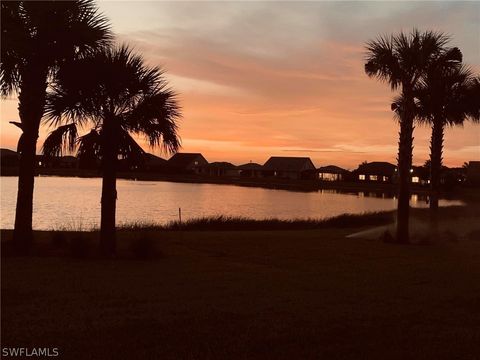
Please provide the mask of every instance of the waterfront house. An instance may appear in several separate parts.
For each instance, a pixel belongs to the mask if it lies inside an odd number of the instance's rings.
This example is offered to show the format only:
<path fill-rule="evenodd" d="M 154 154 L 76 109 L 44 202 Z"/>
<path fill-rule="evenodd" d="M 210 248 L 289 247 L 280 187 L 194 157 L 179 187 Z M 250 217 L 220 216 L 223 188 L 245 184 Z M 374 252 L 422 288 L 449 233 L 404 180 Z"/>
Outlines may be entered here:
<path fill-rule="evenodd" d="M 240 176 L 243 177 L 255 178 L 259 178 L 263 176 L 263 166 L 257 163 L 250 162 L 242 165 L 239 165 L 238 168 L 240 172 Z"/>
<path fill-rule="evenodd" d="M 430 182 L 429 178 L 430 176 L 429 172 L 429 168 L 422 166 L 412 166 L 412 168 L 410 171 L 411 182 L 414 184 L 425 185 L 429 184 Z"/>
<path fill-rule="evenodd" d="M 365 182 L 369 182 L 392 183 L 396 176 L 397 169 L 395 165 L 387 162 L 371 162 L 369 163 L 362 163 L 354 172 L 355 177 L 356 181 Z"/>
<path fill-rule="evenodd" d="M 0 163 L 2 168 L 5 167 L 18 167 L 19 165 L 19 157 L 18 153 L 12 150 L 3 148 L 1 149 L 0 150 Z"/>
<path fill-rule="evenodd" d="M 150 153 L 145 153 L 144 156 L 143 164 L 143 168 L 147 171 L 157 172 L 161 172 L 165 170 L 167 166 L 167 160 Z"/>
<path fill-rule="evenodd" d="M 347 170 L 334 165 L 329 165 L 322 167 L 318 168 L 318 176 L 321 181 L 342 181 L 346 179 L 344 178 L 348 175 L 349 171 Z"/>
<path fill-rule="evenodd" d="M 309 179 L 313 180 L 317 178 L 317 169 L 309 157 L 278 157 L 274 156 L 269 158 L 263 167 L 263 175 L 267 177 L 273 177 L 298 180 L 301 179 Z"/>
<path fill-rule="evenodd" d="M 202 154 L 198 153 L 177 153 L 168 160 L 167 165 L 170 171 L 180 173 L 186 173 L 201 174 L 205 173 L 205 170 L 208 165 L 208 161 L 204 158 Z"/>
<path fill-rule="evenodd" d="M 0 149 L 0 175 L 15 175 L 18 173 L 19 163 L 19 156 L 17 152 L 7 149 Z"/>
<path fill-rule="evenodd" d="M 236 166 L 231 163 L 227 162 L 215 162 L 208 164 L 205 168 L 207 174 L 211 176 L 216 176 L 235 177 L 239 176 L 240 172 L 240 171 L 237 166 Z"/>
<path fill-rule="evenodd" d="M 474 185 L 479 186 L 480 184 L 480 161 L 470 161 L 468 164 L 466 178 L 468 184 L 470 185 Z"/>
<path fill-rule="evenodd" d="M 43 155 L 36 155 L 36 166 L 43 168 L 54 168 L 71 169 L 78 168 L 79 161 L 77 157 L 73 156 L 58 156 L 50 157 Z"/>

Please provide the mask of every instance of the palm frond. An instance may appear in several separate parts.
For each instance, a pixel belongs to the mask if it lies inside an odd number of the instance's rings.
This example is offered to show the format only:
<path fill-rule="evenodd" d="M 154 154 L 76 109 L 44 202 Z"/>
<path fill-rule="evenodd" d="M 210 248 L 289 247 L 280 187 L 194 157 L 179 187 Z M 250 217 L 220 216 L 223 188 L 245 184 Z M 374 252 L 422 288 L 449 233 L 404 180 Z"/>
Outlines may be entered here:
<path fill-rule="evenodd" d="M 60 156 L 66 152 L 73 153 L 77 146 L 77 126 L 74 122 L 66 125 L 61 126 L 51 132 L 45 140 L 42 148 L 42 152 L 45 156 L 49 157 Z"/>
<path fill-rule="evenodd" d="M 78 138 L 78 155 L 79 159 L 84 158 L 92 158 L 99 159 L 101 156 L 101 136 L 96 129 L 91 129 L 90 132 Z"/>
<path fill-rule="evenodd" d="M 32 67 L 41 65 L 46 68 L 51 76 L 55 74 L 59 65 L 74 58 L 79 55 L 109 44 L 112 38 L 110 26 L 106 18 L 99 13 L 93 0 L 78 0 L 74 1 L 1 1 L 1 21 L 2 25 L 1 40 L 1 62 L 0 71 L 1 83 L 0 90 L 3 96 L 10 94 L 19 90 L 25 71 L 29 71 Z"/>
<path fill-rule="evenodd" d="M 162 150 L 168 153 L 174 153 L 181 147 L 178 132 L 178 121 L 181 116 L 181 111 L 177 101 L 176 95 L 170 88 L 147 96 L 130 112 L 124 116 L 123 127 L 129 131 L 138 135 L 143 135 L 149 143 L 151 147 L 160 146 Z"/>
<path fill-rule="evenodd" d="M 465 99 L 467 111 L 467 115 L 469 119 L 473 122 L 478 123 L 480 122 L 480 76 L 471 79 L 468 85 L 467 90 L 465 95 Z"/>
<path fill-rule="evenodd" d="M 29 44 L 28 38 L 26 35 L 25 25 L 20 16 L 20 9 L 21 3 L 12 1 L 4 1 L 0 3 L 1 7 L 1 22 L 0 55 L 0 91 L 2 96 L 7 96 L 18 91 L 20 84 L 20 76 L 21 70 L 25 65 L 24 54 Z"/>
<path fill-rule="evenodd" d="M 394 48 L 394 36 L 385 36 L 378 37 L 376 40 L 367 42 L 366 47 L 367 55 L 366 53 L 365 73 L 370 77 L 378 78 L 380 81 L 389 83 L 393 91 L 400 85 L 401 78 L 400 69 L 397 56 L 396 56 Z"/>
<path fill-rule="evenodd" d="M 74 121 L 80 125 L 85 126 L 87 122 L 93 121 L 95 127 L 99 129 L 101 134 L 106 119 L 113 119 L 119 122 L 118 126 L 135 135 L 144 136 L 151 146 L 160 146 L 165 152 L 176 152 L 180 146 L 180 142 L 178 134 L 178 121 L 181 116 L 180 110 L 175 93 L 169 88 L 160 68 L 147 66 L 141 56 L 136 54 L 128 46 L 122 45 L 118 47 L 102 48 L 92 53 L 85 54 L 72 61 L 67 63 L 58 71 L 57 78 L 47 99 L 46 113 L 48 121 L 52 124 L 57 125 L 69 121 Z"/>
<path fill-rule="evenodd" d="M 446 59 L 441 55 L 431 65 L 416 90 L 416 95 L 419 105 L 419 111 L 418 116 L 427 122 L 436 121 L 443 119 L 444 125 L 454 126 L 463 124 L 469 113 L 469 88 L 474 78 L 472 70 L 468 67 Z"/>

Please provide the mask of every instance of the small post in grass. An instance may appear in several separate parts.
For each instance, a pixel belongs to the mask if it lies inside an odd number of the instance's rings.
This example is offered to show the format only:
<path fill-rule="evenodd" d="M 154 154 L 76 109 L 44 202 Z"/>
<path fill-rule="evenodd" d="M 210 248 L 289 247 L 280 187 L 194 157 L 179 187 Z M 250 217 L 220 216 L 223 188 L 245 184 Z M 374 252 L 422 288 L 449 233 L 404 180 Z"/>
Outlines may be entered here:
<path fill-rule="evenodd" d="M 178 210 L 179 221 L 179 225 L 181 228 L 182 223 L 181 212 L 181 208 L 180 206 Z"/>

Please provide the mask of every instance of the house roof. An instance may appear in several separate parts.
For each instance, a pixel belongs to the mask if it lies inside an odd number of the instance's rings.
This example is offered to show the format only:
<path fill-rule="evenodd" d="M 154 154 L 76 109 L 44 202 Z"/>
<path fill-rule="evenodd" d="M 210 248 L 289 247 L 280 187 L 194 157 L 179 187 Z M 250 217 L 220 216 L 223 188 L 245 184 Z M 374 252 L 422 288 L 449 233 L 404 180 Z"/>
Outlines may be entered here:
<path fill-rule="evenodd" d="M 248 163 L 240 165 L 237 167 L 241 170 L 262 170 L 263 168 L 263 166 L 257 163 L 251 163 L 253 162 L 249 163 Z"/>
<path fill-rule="evenodd" d="M 396 165 L 386 162 L 369 162 L 371 163 L 361 164 L 356 171 L 367 175 L 373 174 L 371 175 L 374 175 L 391 176 L 395 173 Z"/>
<path fill-rule="evenodd" d="M 334 165 L 330 165 L 326 166 L 318 168 L 318 171 L 322 173 L 341 174 L 348 172 L 348 170 L 344 169 Z"/>
<path fill-rule="evenodd" d="M 214 168 L 225 169 L 234 169 L 238 167 L 233 164 L 228 162 L 213 162 L 209 164 L 208 167 Z"/>
<path fill-rule="evenodd" d="M 0 156 L 3 157 L 18 157 L 18 153 L 14 151 L 9 149 L 1 148 L 0 151 Z"/>
<path fill-rule="evenodd" d="M 171 157 L 168 161 L 168 164 L 171 166 L 178 167 L 183 168 L 181 167 L 186 167 L 196 160 L 197 162 L 199 158 L 201 161 L 207 163 L 206 159 L 204 158 L 202 154 L 198 153 L 177 153 Z"/>
<path fill-rule="evenodd" d="M 277 157 L 273 156 L 275 157 L 270 157 L 264 165 L 264 169 L 269 170 L 292 171 L 317 170 L 309 157 Z"/>
<path fill-rule="evenodd" d="M 144 157 L 145 162 L 151 165 L 156 164 L 154 165 L 159 165 L 166 164 L 167 162 L 167 160 L 150 153 L 146 153 L 145 152 Z"/>

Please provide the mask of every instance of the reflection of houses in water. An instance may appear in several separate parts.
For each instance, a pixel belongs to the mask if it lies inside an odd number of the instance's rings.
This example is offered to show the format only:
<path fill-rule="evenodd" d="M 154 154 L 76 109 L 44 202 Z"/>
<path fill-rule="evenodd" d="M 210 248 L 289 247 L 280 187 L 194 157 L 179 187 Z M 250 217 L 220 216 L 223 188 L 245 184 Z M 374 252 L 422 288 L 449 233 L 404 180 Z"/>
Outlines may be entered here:
<path fill-rule="evenodd" d="M 334 165 L 327 165 L 329 166 L 321 167 L 318 170 L 318 176 L 321 181 L 343 181 L 349 173 L 349 171 L 347 170 Z"/>
<path fill-rule="evenodd" d="M 301 179 L 306 179 L 313 180 L 317 178 L 317 170 L 313 163 L 309 157 L 270 157 L 264 165 L 263 168 L 263 173 L 265 177 L 273 177 L 298 180 Z"/>

